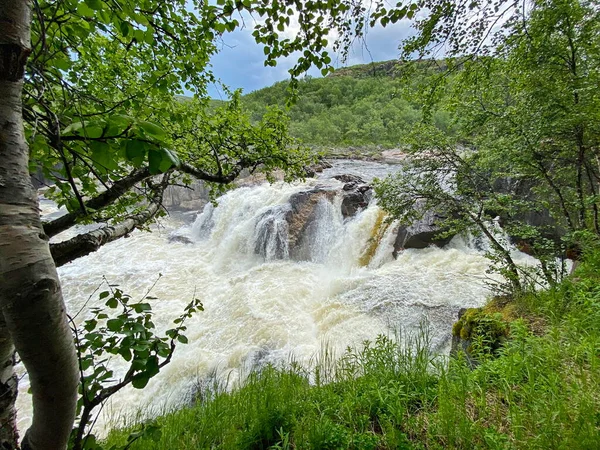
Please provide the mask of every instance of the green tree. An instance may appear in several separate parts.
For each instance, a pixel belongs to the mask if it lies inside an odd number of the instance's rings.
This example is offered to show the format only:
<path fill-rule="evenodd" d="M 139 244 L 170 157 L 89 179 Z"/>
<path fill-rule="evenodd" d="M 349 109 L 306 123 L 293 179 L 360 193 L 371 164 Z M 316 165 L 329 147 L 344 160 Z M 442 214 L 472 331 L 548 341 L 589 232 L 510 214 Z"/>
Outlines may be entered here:
<path fill-rule="evenodd" d="M 455 115 L 454 136 L 434 132 L 427 127 L 417 134 L 411 150 L 414 157 L 405 176 L 382 182 L 378 188 L 383 205 L 399 216 L 409 213 L 416 200 L 425 197 L 429 208 L 438 208 L 447 213 L 447 226 L 457 231 L 476 228 L 490 237 L 499 267 L 512 282 L 514 289 L 521 289 L 524 272 L 513 263 L 508 246 L 492 238 L 497 216 L 511 238 L 539 259 L 543 275 L 550 284 L 562 274 L 562 267 L 555 267 L 556 258 L 577 244 L 575 237 L 581 232 L 598 233 L 598 189 L 599 185 L 598 146 L 600 135 L 597 125 L 599 102 L 597 90 L 600 67 L 598 57 L 600 34 L 597 8 L 591 4 L 574 0 L 543 0 L 531 3 L 531 10 L 515 15 L 496 36 L 496 47 L 493 55 L 461 58 L 462 70 L 449 88 L 449 95 L 443 100 Z"/>
<path fill-rule="evenodd" d="M 297 164 L 307 161 L 303 152 L 289 151 L 284 124 L 277 113 L 272 113 L 258 125 L 251 128 L 242 114 L 240 126 L 228 135 L 236 141 L 220 142 L 212 136 L 205 141 L 221 145 L 209 164 L 210 155 L 178 154 L 190 131 L 233 125 L 232 115 L 239 113 L 235 99 L 224 124 L 204 115 L 202 102 L 184 106 L 176 96 L 188 88 L 199 98 L 206 97 L 206 85 L 214 79 L 207 66 L 220 36 L 241 26 L 247 12 L 265 20 L 255 22 L 254 38 L 265 47 L 266 65 L 275 65 L 277 58 L 302 51 L 289 75 L 296 77 L 315 64 L 325 72 L 330 70 L 325 37 L 333 26 L 343 31 L 352 29 L 351 16 L 361 12 L 350 3 L 296 2 L 290 7 L 282 2 L 222 1 L 216 2 L 100 0 L 6 0 L 0 1 L 0 192 L 0 276 L 2 280 L 0 330 L 1 443 L 6 448 L 17 447 L 15 416 L 16 378 L 13 373 L 15 348 L 29 373 L 34 403 L 33 423 L 23 439 L 22 448 L 43 449 L 64 449 L 73 422 L 78 376 L 76 359 L 54 261 L 65 262 L 145 223 L 159 211 L 162 192 L 182 172 L 210 182 L 228 184 L 245 168 L 280 166 L 298 174 Z M 42 226 L 37 207 L 37 196 L 28 175 L 30 169 L 55 182 L 55 198 L 70 211 L 63 220 Z M 83 220 L 108 220 L 116 223 L 81 238 L 79 242 L 54 248 L 51 256 L 47 237 Z M 301 29 L 292 39 L 279 34 L 289 28 L 293 16 Z M 183 137 L 172 132 L 174 123 L 194 107 L 189 119 L 179 123 Z M 248 139 L 268 139 L 264 146 Z M 131 188 L 140 184 L 143 196 Z"/>

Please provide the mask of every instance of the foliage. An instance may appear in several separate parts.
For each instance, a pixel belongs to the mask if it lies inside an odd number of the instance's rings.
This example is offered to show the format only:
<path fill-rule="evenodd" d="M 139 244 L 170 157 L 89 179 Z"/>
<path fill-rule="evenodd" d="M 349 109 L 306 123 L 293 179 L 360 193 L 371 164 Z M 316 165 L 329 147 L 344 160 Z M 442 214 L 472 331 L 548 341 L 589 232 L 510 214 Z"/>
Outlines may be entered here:
<path fill-rule="evenodd" d="M 132 449 L 226 448 L 230 449 L 271 448 L 346 448 L 350 449 L 467 448 L 497 449 L 514 448 L 595 448 L 600 431 L 599 410 L 600 370 L 600 317 L 598 280 L 600 255 L 597 248 L 588 252 L 573 277 L 550 289 L 526 294 L 513 300 L 522 318 L 511 322 L 509 337 L 493 358 L 486 358 L 473 370 L 461 356 L 449 361 L 437 358 L 427 349 L 427 338 L 418 343 L 381 338 L 358 349 L 350 349 L 337 363 L 326 355 L 311 369 L 295 366 L 278 368 L 264 367 L 253 372 L 242 386 L 229 392 L 212 384 L 200 394 L 196 404 L 157 419 L 163 432 L 159 442 L 143 439 L 133 445 Z M 129 430 L 114 430 L 107 440 L 111 445 L 123 442 Z"/>
<path fill-rule="evenodd" d="M 212 183 L 229 184 L 243 169 L 272 171 L 277 168 L 284 170 L 289 178 L 302 175 L 302 167 L 311 161 L 309 155 L 287 136 L 287 123 L 283 113 L 271 111 L 256 125 L 249 125 L 234 93 L 223 117 L 210 114 L 207 85 L 216 81 L 210 69 L 210 59 L 218 50 L 217 42 L 225 34 L 246 26 L 246 20 L 253 23 L 255 41 L 265 47 L 265 65 L 275 66 L 278 58 L 302 52 L 290 74 L 294 79 L 314 65 L 328 73 L 331 69 L 331 59 L 326 49 L 328 32 L 338 30 L 341 36 L 355 28 L 351 17 L 365 13 L 362 7 L 351 2 L 298 2 L 288 5 L 284 2 L 242 1 L 159 1 L 43 0 L 34 2 L 31 34 L 32 52 L 27 62 L 23 103 L 26 135 L 31 151 L 30 169 L 40 183 L 54 185 L 47 194 L 71 212 L 69 224 L 64 221 L 53 233 L 81 221 L 108 221 L 119 223 L 141 211 L 157 195 L 157 187 L 149 181 L 152 175 L 170 172 L 187 175 L 169 177 L 169 183 L 187 182 L 190 176 Z M 113 190 L 111 195 L 102 195 L 123 180 L 135 180 Z M 182 101 L 183 92 L 193 92 L 194 101 Z M 335 48 L 344 48 L 341 37 Z M 144 218 L 150 221 L 155 212 Z"/>
<path fill-rule="evenodd" d="M 185 321 L 195 313 L 203 310 L 200 300 L 195 298 L 188 304 L 181 315 L 173 321 L 174 327 L 165 331 L 165 336 L 157 336 L 154 332 L 153 311 L 149 302 L 157 298 L 150 296 L 152 287 L 140 301 L 135 301 L 116 286 L 106 283 L 109 289 L 99 293 L 99 298 L 108 309 L 100 307 L 91 307 L 91 317 L 83 322 L 81 326 L 73 329 L 81 376 L 77 408 L 78 424 L 73 430 L 69 448 L 75 450 L 103 448 L 92 433 L 97 417 L 96 408 L 103 405 L 109 398 L 128 385 L 140 390 L 169 363 L 175 350 L 177 343 L 186 344 L 188 340 L 184 333 L 186 330 Z M 143 436 L 157 439 L 161 436 L 157 425 L 145 424 L 141 431 L 134 432 L 127 438 L 130 444 Z M 117 356 L 129 365 L 125 373 L 115 379 L 115 374 L 109 363 Z"/>
<path fill-rule="evenodd" d="M 467 350 L 473 357 L 478 358 L 496 354 L 508 336 L 509 329 L 508 325 L 503 319 L 502 314 L 498 313 L 488 313 L 479 309 L 472 308 L 467 310 L 457 322 L 453 325 L 452 332 L 453 336 L 469 342 Z"/>
<path fill-rule="evenodd" d="M 341 147 L 359 147 L 380 146 L 386 148 L 402 147 L 412 127 L 422 120 L 420 89 L 431 78 L 441 75 L 445 68 L 444 61 L 424 61 L 413 67 L 393 61 L 340 69 L 324 78 L 305 77 L 297 82 L 298 98 L 288 111 L 290 118 L 290 134 L 308 144 L 337 150 Z M 260 120 L 266 105 L 285 105 L 287 82 L 279 82 L 270 87 L 258 90 L 244 96 L 243 103 L 252 113 L 253 120 Z M 449 132 L 449 118 L 444 110 L 434 113 L 433 121 L 442 130 Z"/>
<path fill-rule="evenodd" d="M 455 135 L 443 134 L 426 124 L 415 129 L 411 139 L 409 168 L 400 176 L 381 181 L 376 189 L 382 205 L 396 216 L 406 218 L 415 214 L 414 205 L 422 201 L 421 211 L 432 209 L 445 213 L 448 219 L 444 224 L 455 231 L 477 231 L 486 235 L 492 244 L 492 259 L 504 275 L 509 277 L 513 289 L 522 289 L 530 277 L 512 261 L 509 244 L 514 244 L 540 260 L 540 277 L 552 285 L 564 275 L 564 266 L 556 257 L 562 258 L 578 246 L 573 234 L 584 229 L 599 234 L 598 209 L 600 172 L 597 163 L 600 134 L 596 126 L 599 97 L 595 93 L 600 67 L 596 57 L 600 33 L 597 8 L 576 0 L 549 0 L 533 2 L 531 11 L 517 12 L 496 37 L 496 46 L 492 56 L 466 58 L 442 102 L 453 114 Z M 512 242 L 501 242 L 493 232 L 500 224 Z"/>

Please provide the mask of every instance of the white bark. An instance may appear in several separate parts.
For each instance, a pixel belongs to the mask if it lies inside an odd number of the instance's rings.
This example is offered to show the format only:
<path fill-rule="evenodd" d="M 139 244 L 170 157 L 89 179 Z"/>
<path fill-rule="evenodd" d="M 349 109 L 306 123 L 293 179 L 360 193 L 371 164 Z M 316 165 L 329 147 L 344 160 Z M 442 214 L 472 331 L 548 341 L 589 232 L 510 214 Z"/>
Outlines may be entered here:
<path fill-rule="evenodd" d="M 28 171 L 28 149 L 24 138 L 21 101 L 25 61 L 29 53 L 31 0 L 0 0 L 0 285 L 0 328 L 0 366 L 0 377 L 5 378 L 10 367 L 6 365 L 10 347 L 14 345 L 29 374 L 33 399 L 33 421 L 23 440 L 22 449 L 64 449 L 74 422 L 78 380 L 77 360 L 72 335 L 68 326 L 58 276 L 40 220 L 36 193 L 32 187 Z M 5 407 L 0 416 L 14 414 L 13 404 Z"/>

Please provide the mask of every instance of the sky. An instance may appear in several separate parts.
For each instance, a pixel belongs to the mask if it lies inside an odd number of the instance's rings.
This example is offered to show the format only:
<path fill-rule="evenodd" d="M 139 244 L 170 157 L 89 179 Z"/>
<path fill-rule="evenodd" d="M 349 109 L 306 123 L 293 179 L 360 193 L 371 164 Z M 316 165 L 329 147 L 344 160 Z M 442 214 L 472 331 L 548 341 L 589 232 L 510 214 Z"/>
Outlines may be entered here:
<path fill-rule="evenodd" d="M 289 79 L 288 69 L 294 65 L 294 57 L 279 60 L 277 67 L 264 67 L 264 60 L 263 45 L 256 44 L 251 34 L 252 28 L 246 28 L 224 35 L 222 42 L 219 46 L 220 52 L 212 58 L 213 72 L 226 85 L 233 89 L 242 88 L 245 94 L 261 88 L 269 86 L 278 81 Z M 340 67 L 394 59 L 398 57 L 399 53 L 398 47 L 402 40 L 411 34 L 410 21 L 404 20 L 384 28 L 378 26 L 369 30 L 364 42 L 356 42 L 351 50 L 348 60 L 344 63 L 340 59 L 333 56 L 335 52 L 331 51 L 334 67 Z M 225 98 L 218 86 L 211 86 L 208 93 L 214 98 Z M 308 73 L 312 76 L 321 76 L 318 69 L 314 68 Z"/>

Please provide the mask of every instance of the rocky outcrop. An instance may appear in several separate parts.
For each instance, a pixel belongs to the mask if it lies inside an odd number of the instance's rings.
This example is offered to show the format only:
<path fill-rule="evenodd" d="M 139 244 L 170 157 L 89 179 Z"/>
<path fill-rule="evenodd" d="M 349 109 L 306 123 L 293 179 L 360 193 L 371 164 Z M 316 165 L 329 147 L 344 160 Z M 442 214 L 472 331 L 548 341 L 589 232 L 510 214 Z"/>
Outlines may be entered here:
<path fill-rule="evenodd" d="M 336 190 L 321 187 L 316 188 L 292 195 L 286 204 L 273 207 L 263 213 L 256 222 L 254 251 L 268 260 L 279 259 L 310 260 L 310 249 L 311 239 L 314 234 L 319 215 L 324 204 L 330 205 L 336 195 Z"/>
<path fill-rule="evenodd" d="M 345 183 L 341 190 L 335 187 L 324 185 L 305 191 L 296 193 L 291 196 L 286 204 L 271 207 L 261 215 L 255 224 L 254 252 L 269 260 L 275 259 L 314 260 L 320 254 L 319 239 L 326 235 L 321 228 L 339 213 L 335 208 L 341 208 L 341 212 L 344 219 L 354 216 L 367 206 L 372 196 L 372 188 L 358 176 L 345 174 L 333 177 Z"/>
<path fill-rule="evenodd" d="M 366 184 L 364 180 L 358 176 L 350 174 L 343 174 L 331 177 L 346 184 L 342 187 L 342 193 L 343 197 L 341 205 L 341 211 L 344 219 L 355 216 L 358 212 L 367 207 L 373 196 L 373 191 L 370 185 Z"/>
<path fill-rule="evenodd" d="M 290 257 L 295 260 L 311 260 L 311 238 L 315 235 L 317 223 L 319 216 L 327 205 L 323 202 L 331 203 L 336 195 L 336 190 L 316 188 L 312 190 L 295 194 L 291 196 L 289 202 L 290 210 L 286 217 L 288 228 L 288 237 Z"/>
<path fill-rule="evenodd" d="M 549 209 L 537 207 L 521 212 L 512 217 L 511 220 L 526 224 L 537 228 L 540 232 L 542 236 L 555 242 L 559 242 L 566 233 L 565 228 L 560 225 L 550 214 Z M 494 181 L 493 188 L 494 192 L 514 195 L 517 199 L 525 201 L 537 206 L 537 199 L 533 190 L 537 183 L 533 180 L 528 180 L 508 178 L 501 178 Z M 528 242 L 517 236 L 510 236 L 513 243 L 519 244 L 526 249 Z M 499 214 L 500 219 L 499 224 L 504 228 L 510 219 Z"/>
<path fill-rule="evenodd" d="M 399 227 L 397 237 L 394 244 L 394 257 L 396 257 L 401 250 L 412 248 L 419 249 L 425 248 L 431 245 L 442 247 L 449 243 L 453 236 L 438 237 L 446 230 L 439 225 L 446 217 L 440 213 L 430 210 L 425 212 L 422 218 L 418 220 L 409 226 L 402 225 Z"/>
<path fill-rule="evenodd" d="M 330 163 L 325 160 L 319 160 L 318 162 L 309 166 L 306 166 L 304 169 L 306 176 L 307 177 L 315 177 L 317 173 L 320 173 L 327 169 L 331 168 L 332 166 Z"/>
<path fill-rule="evenodd" d="M 209 200 L 209 189 L 204 182 L 198 180 L 194 180 L 189 187 L 179 186 L 169 186 L 165 191 L 162 204 L 168 209 L 201 210 Z"/>

